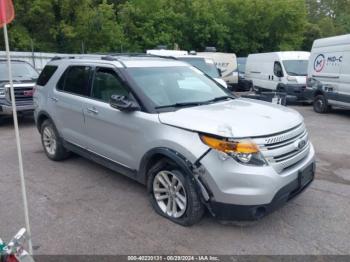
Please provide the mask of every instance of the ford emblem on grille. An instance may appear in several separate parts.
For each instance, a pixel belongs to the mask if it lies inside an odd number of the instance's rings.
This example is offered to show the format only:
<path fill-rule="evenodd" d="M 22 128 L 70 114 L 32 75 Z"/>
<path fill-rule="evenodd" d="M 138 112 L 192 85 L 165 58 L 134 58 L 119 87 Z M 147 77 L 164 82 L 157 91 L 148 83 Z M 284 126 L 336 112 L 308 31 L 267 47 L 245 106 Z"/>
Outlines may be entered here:
<path fill-rule="evenodd" d="M 306 141 L 304 140 L 297 140 L 294 144 L 294 146 L 297 148 L 295 149 L 301 150 L 306 145 Z"/>

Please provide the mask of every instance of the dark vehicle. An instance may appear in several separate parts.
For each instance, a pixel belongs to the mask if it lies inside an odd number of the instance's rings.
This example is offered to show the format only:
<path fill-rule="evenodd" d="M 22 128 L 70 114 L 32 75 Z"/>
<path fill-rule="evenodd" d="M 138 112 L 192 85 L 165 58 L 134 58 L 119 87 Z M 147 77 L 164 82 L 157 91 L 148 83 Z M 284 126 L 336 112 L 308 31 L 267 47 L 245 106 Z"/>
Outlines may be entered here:
<path fill-rule="evenodd" d="M 33 97 L 33 90 L 36 81 L 38 77 L 38 72 L 28 63 L 24 61 L 14 60 L 11 61 L 12 73 L 14 88 L 16 103 L 17 112 L 21 114 L 34 112 Z M 12 108 L 11 101 L 10 86 L 8 76 L 8 69 L 6 60 L 0 60 L 0 117 L 6 115 L 12 115 Z"/>

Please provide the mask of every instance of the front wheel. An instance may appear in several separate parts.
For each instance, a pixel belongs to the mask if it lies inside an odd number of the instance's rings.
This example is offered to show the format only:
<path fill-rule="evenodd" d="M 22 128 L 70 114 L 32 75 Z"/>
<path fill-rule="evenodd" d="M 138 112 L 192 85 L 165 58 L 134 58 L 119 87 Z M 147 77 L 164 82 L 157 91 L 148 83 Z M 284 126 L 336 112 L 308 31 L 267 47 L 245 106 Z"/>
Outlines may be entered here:
<path fill-rule="evenodd" d="M 174 222 L 184 226 L 190 226 L 196 223 L 202 218 L 204 211 L 204 207 L 196 190 L 195 186 L 195 182 L 178 167 L 174 164 L 167 160 L 162 160 L 148 171 L 148 187 L 150 195 L 151 204 L 157 213 L 169 219 Z"/>
<path fill-rule="evenodd" d="M 313 105 L 314 111 L 318 113 L 325 113 L 329 112 L 330 108 L 330 107 L 326 98 L 324 95 L 317 95 L 314 100 Z"/>

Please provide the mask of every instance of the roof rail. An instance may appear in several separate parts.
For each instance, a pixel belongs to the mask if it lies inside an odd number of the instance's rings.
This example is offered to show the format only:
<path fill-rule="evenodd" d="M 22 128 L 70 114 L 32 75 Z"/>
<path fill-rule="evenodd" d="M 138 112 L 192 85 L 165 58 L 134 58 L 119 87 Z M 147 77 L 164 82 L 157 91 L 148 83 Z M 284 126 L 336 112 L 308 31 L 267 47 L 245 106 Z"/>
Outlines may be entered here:
<path fill-rule="evenodd" d="M 105 56 L 107 56 L 115 57 L 116 56 L 136 57 L 155 57 L 168 59 L 172 59 L 177 60 L 175 57 L 171 56 L 166 56 L 158 55 L 143 53 L 111 53 Z"/>
<path fill-rule="evenodd" d="M 125 69 L 127 67 L 126 66 L 124 62 L 120 59 L 117 57 L 123 57 L 121 56 L 128 57 L 150 57 L 168 59 L 179 60 L 175 57 L 171 56 L 166 56 L 150 54 L 142 53 L 110 53 L 108 54 L 85 54 L 79 55 L 79 54 L 72 56 L 56 56 L 51 59 L 51 61 L 59 60 L 64 59 L 84 59 L 90 58 L 99 59 L 107 61 L 116 61 L 120 63 Z"/>
<path fill-rule="evenodd" d="M 125 69 L 126 67 L 126 65 L 120 60 L 116 57 L 111 55 L 105 55 L 107 56 L 103 56 L 102 55 L 101 60 L 112 61 L 116 61 L 120 63 Z"/>

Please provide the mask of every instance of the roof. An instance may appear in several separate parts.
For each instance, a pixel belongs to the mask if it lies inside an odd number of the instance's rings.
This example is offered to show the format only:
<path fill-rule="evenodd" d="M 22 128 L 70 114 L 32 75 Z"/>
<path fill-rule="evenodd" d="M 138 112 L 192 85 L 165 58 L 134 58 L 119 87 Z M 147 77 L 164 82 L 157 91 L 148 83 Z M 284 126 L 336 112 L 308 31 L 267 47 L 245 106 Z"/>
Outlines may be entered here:
<path fill-rule="evenodd" d="M 73 56 L 57 57 L 53 58 L 50 64 L 60 64 L 63 62 L 69 63 L 68 64 L 85 62 L 89 63 L 93 63 L 106 64 L 106 63 L 115 65 L 117 67 L 159 67 L 182 66 L 187 66 L 187 64 L 170 57 L 163 57 L 154 55 L 144 54 L 121 54 L 103 55 L 99 55 L 94 54 L 90 55 L 77 55 Z"/>
<path fill-rule="evenodd" d="M 350 45 L 350 34 L 346 34 L 348 35 L 343 35 L 331 37 L 319 39 L 315 40 L 313 44 L 313 48 L 324 47 L 340 45 Z"/>
<path fill-rule="evenodd" d="M 308 60 L 310 55 L 310 52 L 300 51 L 282 51 L 278 52 L 260 53 L 251 54 L 248 56 L 251 60 L 253 56 L 257 60 L 261 59 L 263 60 L 270 59 L 273 57 L 277 58 L 277 57 L 282 60 L 295 59 L 299 59 L 304 60 L 304 59 Z"/>

